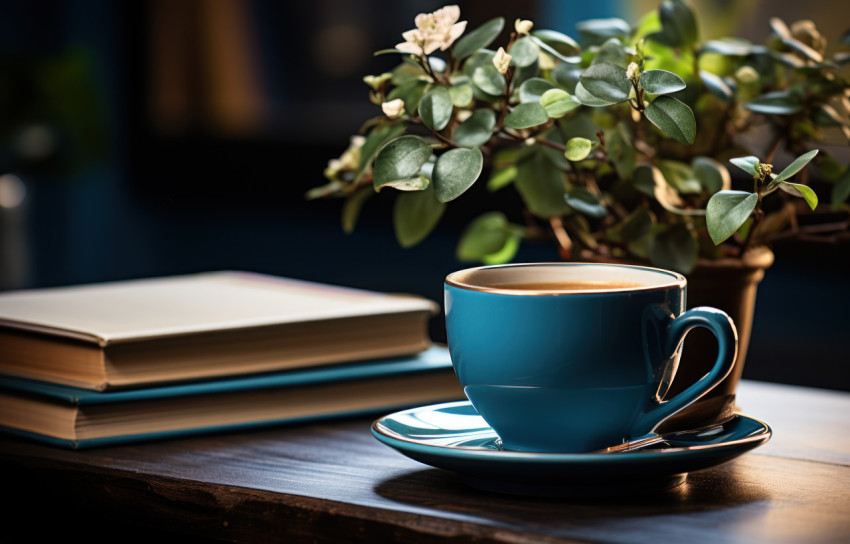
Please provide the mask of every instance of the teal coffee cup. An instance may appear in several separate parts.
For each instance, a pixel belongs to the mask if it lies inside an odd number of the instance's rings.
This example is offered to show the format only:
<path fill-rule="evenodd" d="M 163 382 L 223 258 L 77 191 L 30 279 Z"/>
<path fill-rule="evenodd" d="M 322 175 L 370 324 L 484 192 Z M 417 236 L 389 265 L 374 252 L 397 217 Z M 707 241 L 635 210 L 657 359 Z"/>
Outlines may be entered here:
<path fill-rule="evenodd" d="M 667 270 L 625 265 L 570 263 L 541 263 L 477 267 L 448 274 L 444 287 L 448 347 L 457 377 L 472 405 L 500 437 L 504 449 L 531 452 L 572 453 L 597 451 L 648 435 L 663 422 L 701 397 L 726 378 L 734 365 L 737 349 L 737 332 L 731 319 L 722 311 L 705 306 L 686 310 L 686 278 Z M 718 339 L 718 356 L 710 372 L 673 398 L 662 400 L 675 377 L 686 333 L 694 327 L 706 327 Z"/>

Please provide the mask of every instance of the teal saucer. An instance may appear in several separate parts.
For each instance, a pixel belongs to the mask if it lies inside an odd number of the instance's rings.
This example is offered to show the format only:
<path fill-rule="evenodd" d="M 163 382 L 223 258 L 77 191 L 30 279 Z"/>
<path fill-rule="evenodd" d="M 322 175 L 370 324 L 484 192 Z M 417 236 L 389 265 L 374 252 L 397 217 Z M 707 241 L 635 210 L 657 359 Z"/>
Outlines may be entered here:
<path fill-rule="evenodd" d="M 771 436 L 771 429 L 764 423 L 742 414 L 737 414 L 727 421 L 704 431 L 686 433 L 681 440 L 663 442 L 638 450 L 614 453 L 553 454 L 501 450 L 499 438 L 467 400 L 420 407 L 397 412 L 378 419 L 372 424 L 372 433 L 378 440 L 415 460 L 430 466 L 455 472 L 469 485 L 484 490 L 515 494 L 561 496 L 599 496 L 632 492 L 639 493 L 669 489 L 684 483 L 688 473 L 718 465 L 734 458 L 767 442 Z"/>

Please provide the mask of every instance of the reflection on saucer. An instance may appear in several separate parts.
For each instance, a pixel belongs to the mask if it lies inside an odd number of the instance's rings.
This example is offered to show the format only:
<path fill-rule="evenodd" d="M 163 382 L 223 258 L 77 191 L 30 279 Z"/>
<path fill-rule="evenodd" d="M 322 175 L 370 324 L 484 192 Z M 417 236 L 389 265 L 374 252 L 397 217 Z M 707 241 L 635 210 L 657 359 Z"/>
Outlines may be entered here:
<path fill-rule="evenodd" d="M 511 493 L 543 495 L 583 496 L 668 489 L 684 482 L 688 472 L 708 468 L 730 460 L 767 442 L 772 434 L 767 424 L 739 413 L 721 425 L 704 433 L 695 433 L 673 443 L 660 443 L 640 450 L 615 453 L 558 454 L 509 451 L 500 449 L 497 436 L 467 400 L 409 409 L 382 417 L 372 424 L 372 433 L 377 439 L 413 459 L 431 466 L 457 472 L 467 484 L 486 490 Z"/>

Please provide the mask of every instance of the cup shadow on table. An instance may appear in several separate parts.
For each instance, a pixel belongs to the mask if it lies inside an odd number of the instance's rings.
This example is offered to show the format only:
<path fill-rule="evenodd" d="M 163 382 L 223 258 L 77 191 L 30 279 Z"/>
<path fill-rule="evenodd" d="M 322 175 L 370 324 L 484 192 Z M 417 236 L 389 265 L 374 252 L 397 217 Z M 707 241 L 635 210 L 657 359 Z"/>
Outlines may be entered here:
<path fill-rule="evenodd" d="M 417 470 L 381 481 L 374 488 L 375 493 L 387 500 L 413 507 L 423 507 L 452 512 L 520 520 L 524 523 L 550 524 L 555 520 L 587 520 L 616 517 L 624 518 L 659 515 L 698 513 L 730 509 L 758 502 L 767 503 L 772 497 L 767 488 L 751 481 L 744 482 L 744 471 L 731 462 L 709 469 L 690 473 L 684 483 L 671 489 L 641 493 L 622 494 L 613 489 L 611 494 L 592 497 L 573 495 L 540 497 L 483 491 L 468 485 L 456 474 L 447 470 L 432 468 Z"/>

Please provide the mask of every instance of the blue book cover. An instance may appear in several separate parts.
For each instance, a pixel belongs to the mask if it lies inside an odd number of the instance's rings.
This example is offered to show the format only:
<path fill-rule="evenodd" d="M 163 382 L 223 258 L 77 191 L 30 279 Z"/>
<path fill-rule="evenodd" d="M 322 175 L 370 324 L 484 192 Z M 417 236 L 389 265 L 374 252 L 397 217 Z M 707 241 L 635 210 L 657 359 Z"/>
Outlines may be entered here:
<path fill-rule="evenodd" d="M 325 418 L 371 414 L 422 404 L 462 399 L 463 393 L 452 368 L 447 348 L 434 346 L 414 356 L 182 384 L 103 392 L 7 376 L 0 376 L 0 429 L 6 432 L 69 448 L 83 448 L 204 433 L 218 432 Z"/>

